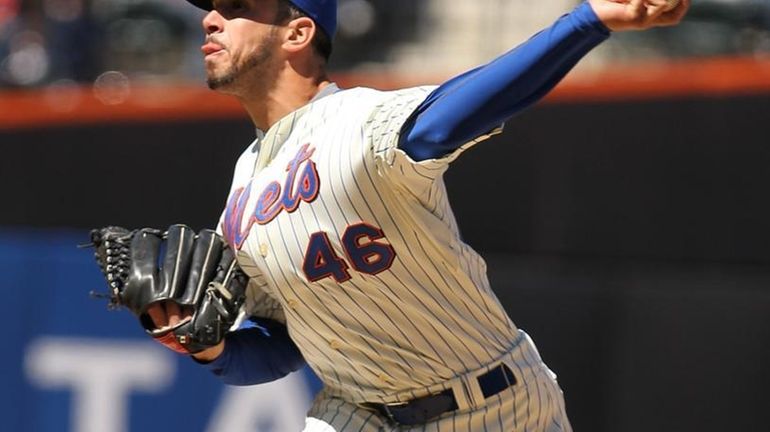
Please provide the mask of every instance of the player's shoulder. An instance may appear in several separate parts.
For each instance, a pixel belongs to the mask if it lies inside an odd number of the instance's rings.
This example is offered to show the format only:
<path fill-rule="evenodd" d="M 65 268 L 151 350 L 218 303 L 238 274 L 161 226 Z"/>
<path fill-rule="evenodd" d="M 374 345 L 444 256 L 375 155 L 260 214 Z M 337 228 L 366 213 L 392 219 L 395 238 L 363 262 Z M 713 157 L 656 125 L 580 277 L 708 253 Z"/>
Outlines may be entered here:
<path fill-rule="evenodd" d="M 335 112 L 335 118 L 347 126 L 360 125 L 366 129 L 379 127 L 386 123 L 390 123 L 395 120 L 402 121 L 410 116 L 431 93 L 437 86 L 420 86 L 393 90 L 381 90 L 365 87 L 358 87 L 339 91 L 328 98 L 334 103 L 332 98 L 337 99 L 336 106 L 331 111 Z"/>
<path fill-rule="evenodd" d="M 358 87 L 341 90 L 329 97 L 329 102 L 337 101 L 348 104 L 361 106 L 366 105 L 370 106 L 374 109 L 387 104 L 398 103 L 405 103 L 410 100 L 419 99 L 425 99 L 437 86 L 418 86 L 393 90 L 382 90 L 366 87 Z"/>
<path fill-rule="evenodd" d="M 426 98 L 435 87 L 427 86 L 422 86 L 395 90 L 382 90 L 366 87 L 357 87 L 339 90 L 313 102 L 303 110 L 302 123 L 307 125 L 321 124 L 339 131 L 349 128 L 371 125 L 374 120 L 392 112 L 407 110 L 407 115 Z"/>

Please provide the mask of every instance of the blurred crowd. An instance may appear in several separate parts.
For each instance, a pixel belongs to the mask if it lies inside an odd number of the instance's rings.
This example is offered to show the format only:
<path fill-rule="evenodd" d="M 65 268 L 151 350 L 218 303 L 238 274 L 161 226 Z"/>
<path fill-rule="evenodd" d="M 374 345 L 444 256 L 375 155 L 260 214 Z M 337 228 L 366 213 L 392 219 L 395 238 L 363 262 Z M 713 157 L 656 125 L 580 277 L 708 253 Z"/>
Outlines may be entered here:
<path fill-rule="evenodd" d="M 113 78 L 116 71 L 134 80 L 172 79 L 193 80 L 201 78 L 202 57 L 199 49 L 203 39 L 199 21 L 204 13 L 182 0 L 0 0 L 0 87 L 21 88 L 97 81 L 106 73 Z M 410 0 L 340 0 L 341 21 L 336 45 L 334 66 L 338 69 L 349 69 L 363 63 L 374 62 L 391 47 L 413 36 L 420 3 Z"/>
<path fill-rule="evenodd" d="M 637 33 L 622 33 L 614 45 L 613 60 L 619 59 L 660 57 L 665 58 L 742 56 L 763 59 L 770 57 L 770 0 L 692 0 L 693 5 L 686 19 L 677 27 Z M 617 49 L 622 42 L 624 49 Z"/>
<path fill-rule="evenodd" d="M 188 68 L 186 64 L 188 54 L 193 10 L 180 2 L 163 1 L 111 0 L 0 0 L 0 85 L 7 87 L 25 87 L 72 82 L 88 82 L 96 80 L 104 71 L 118 70 L 128 74 L 142 74 L 150 76 L 183 76 Z"/>
<path fill-rule="evenodd" d="M 203 13 L 181 0 L 0 0 L 0 88 L 23 88 L 72 83 L 96 82 L 106 73 L 141 79 L 199 80 L 201 76 L 199 47 L 202 39 L 199 22 Z M 339 0 L 340 26 L 332 62 L 333 70 L 385 70 L 436 67 L 459 69 L 467 66 L 462 62 L 475 62 L 518 42 L 532 31 L 545 25 L 562 11 L 568 10 L 580 0 L 478 0 L 459 3 L 449 0 Z M 679 28 L 624 35 L 612 41 L 597 54 L 616 61 L 645 59 L 735 55 L 764 57 L 770 54 L 770 0 L 696 0 L 689 17 Z M 489 28 L 509 28 L 503 41 L 490 42 Z"/>

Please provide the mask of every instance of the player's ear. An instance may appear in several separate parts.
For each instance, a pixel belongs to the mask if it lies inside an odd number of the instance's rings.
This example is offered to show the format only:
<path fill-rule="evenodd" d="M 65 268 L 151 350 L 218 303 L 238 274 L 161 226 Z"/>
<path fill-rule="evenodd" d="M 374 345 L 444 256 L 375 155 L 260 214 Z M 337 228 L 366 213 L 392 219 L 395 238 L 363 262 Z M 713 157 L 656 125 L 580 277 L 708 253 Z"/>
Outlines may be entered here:
<path fill-rule="evenodd" d="M 286 26 L 285 39 L 284 37 L 283 47 L 286 51 L 294 53 L 302 50 L 310 46 L 313 38 L 317 29 L 315 22 L 311 18 L 305 17 L 299 17 L 289 22 Z"/>

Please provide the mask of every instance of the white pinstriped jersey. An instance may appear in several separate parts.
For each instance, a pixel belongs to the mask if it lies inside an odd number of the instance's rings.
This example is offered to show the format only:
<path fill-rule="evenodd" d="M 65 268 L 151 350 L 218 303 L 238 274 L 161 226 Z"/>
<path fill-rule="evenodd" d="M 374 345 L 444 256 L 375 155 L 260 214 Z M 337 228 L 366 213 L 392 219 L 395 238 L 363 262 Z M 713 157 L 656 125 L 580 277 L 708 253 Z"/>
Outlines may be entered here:
<path fill-rule="evenodd" d="M 229 243 L 238 250 L 239 263 L 251 279 L 247 309 L 251 314 L 283 321 L 308 363 L 324 382 L 330 394 L 354 402 L 394 402 L 422 395 L 428 387 L 481 367 L 509 352 L 519 333 L 490 288 L 483 259 L 461 240 L 441 177 L 452 160 L 465 149 L 489 136 L 483 136 L 441 159 L 414 162 L 396 146 L 402 124 L 435 87 L 421 87 L 390 92 L 361 88 L 341 91 L 316 100 L 282 119 L 245 151 L 238 162 L 227 207 L 222 218 L 222 230 Z"/>

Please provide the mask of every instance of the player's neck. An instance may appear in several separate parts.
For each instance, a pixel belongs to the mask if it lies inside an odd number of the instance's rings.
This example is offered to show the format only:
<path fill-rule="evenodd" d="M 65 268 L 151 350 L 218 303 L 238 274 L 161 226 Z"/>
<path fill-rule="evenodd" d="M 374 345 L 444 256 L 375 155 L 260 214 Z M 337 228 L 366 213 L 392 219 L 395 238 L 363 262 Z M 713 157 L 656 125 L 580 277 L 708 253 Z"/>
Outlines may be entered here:
<path fill-rule="evenodd" d="M 254 124 L 258 129 L 266 131 L 281 119 L 296 110 L 309 103 L 315 95 L 330 83 L 325 73 L 314 76 L 304 76 L 290 71 L 283 72 L 271 88 L 257 94 L 239 98 Z"/>

